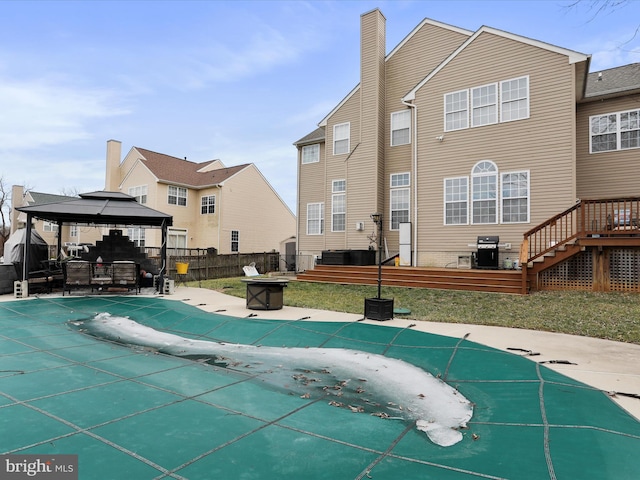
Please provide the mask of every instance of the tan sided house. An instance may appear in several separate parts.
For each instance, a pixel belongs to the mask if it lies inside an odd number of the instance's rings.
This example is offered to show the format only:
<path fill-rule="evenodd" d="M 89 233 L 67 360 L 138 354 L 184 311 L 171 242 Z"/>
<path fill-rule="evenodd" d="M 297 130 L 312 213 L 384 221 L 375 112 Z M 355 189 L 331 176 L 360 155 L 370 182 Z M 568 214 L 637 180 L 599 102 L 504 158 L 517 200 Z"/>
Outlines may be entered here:
<path fill-rule="evenodd" d="M 295 241 L 295 216 L 253 163 L 227 167 L 219 160 L 197 163 L 136 147 L 132 148 L 121 162 L 121 142 L 109 139 L 107 146 L 106 190 L 122 192 L 135 197 L 142 204 L 173 216 L 173 225 L 168 232 L 168 248 L 173 249 L 215 247 L 220 254 L 280 251 L 284 243 Z M 161 241 L 156 231 L 133 228 L 128 233 L 129 237 L 139 245 L 159 246 Z"/>
<path fill-rule="evenodd" d="M 374 248 L 372 213 L 382 212 L 386 259 L 400 253 L 400 265 L 427 267 L 456 267 L 463 256 L 477 257 L 480 238 L 489 237 L 497 241 L 495 269 L 521 261 L 542 285 L 544 275 L 571 277 L 571 261 L 583 271 L 600 268 L 608 271 L 627 261 L 639 262 L 640 172 L 630 167 L 640 160 L 640 63 L 589 73 L 590 56 L 540 41 L 484 26 L 473 32 L 426 18 L 387 54 L 384 15 L 377 9 L 361 15 L 361 74 L 359 84 L 318 124 L 318 128 L 295 143 L 298 150 L 298 254 L 321 257 L 323 252 Z"/>

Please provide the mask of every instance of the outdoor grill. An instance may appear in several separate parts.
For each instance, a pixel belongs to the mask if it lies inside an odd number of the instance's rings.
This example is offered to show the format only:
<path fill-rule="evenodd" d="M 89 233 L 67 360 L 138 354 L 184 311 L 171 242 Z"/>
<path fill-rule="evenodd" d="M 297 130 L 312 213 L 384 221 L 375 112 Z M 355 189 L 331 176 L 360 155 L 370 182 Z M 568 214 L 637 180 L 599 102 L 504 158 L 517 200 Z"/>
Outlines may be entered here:
<path fill-rule="evenodd" d="M 476 256 L 476 267 L 482 269 L 499 269 L 499 257 L 498 252 L 499 236 L 478 236 L 476 245 L 477 249 Z"/>

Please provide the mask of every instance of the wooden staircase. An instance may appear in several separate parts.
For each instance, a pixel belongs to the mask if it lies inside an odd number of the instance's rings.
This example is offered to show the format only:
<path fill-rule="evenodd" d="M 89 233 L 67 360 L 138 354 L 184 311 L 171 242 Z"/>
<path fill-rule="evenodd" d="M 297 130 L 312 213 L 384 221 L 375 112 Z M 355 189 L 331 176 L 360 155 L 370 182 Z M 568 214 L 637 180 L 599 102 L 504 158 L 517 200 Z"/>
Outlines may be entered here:
<path fill-rule="evenodd" d="M 447 289 L 498 293 L 519 294 L 523 293 L 522 283 L 523 279 L 522 272 L 515 270 L 489 270 L 415 267 L 390 267 L 384 266 L 382 270 L 382 286 Z M 363 266 L 319 265 L 313 269 L 297 275 L 298 281 L 328 283 L 370 285 L 377 285 L 378 273 L 378 266 Z"/>

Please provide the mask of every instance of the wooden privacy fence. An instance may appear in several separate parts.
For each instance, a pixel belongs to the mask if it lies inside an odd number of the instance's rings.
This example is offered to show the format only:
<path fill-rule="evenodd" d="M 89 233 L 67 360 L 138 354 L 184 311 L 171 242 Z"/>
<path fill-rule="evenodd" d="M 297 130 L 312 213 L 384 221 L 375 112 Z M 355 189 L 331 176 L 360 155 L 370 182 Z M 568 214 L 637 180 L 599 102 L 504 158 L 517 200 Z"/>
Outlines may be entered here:
<path fill-rule="evenodd" d="M 279 271 L 281 264 L 279 252 L 245 253 L 220 255 L 215 253 L 215 249 L 181 249 L 175 253 L 169 252 L 168 265 L 168 277 L 173 278 L 179 278 L 184 281 L 195 281 L 209 279 L 244 276 L 243 266 L 254 264 L 260 274 Z M 187 272 L 178 276 L 178 270 L 175 264 L 188 264 Z M 154 252 L 148 251 L 149 256 L 153 256 Z"/>

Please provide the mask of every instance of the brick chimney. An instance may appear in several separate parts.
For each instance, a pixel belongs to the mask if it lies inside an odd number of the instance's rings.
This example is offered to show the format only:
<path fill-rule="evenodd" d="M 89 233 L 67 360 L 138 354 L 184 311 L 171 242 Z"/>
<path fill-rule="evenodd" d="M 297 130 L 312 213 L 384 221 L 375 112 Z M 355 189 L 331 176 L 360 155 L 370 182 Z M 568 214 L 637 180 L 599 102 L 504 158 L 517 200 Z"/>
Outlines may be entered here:
<path fill-rule="evenodd" d="M 106 165 L 105 190 L 110 191 L 118 191 L 121 179 L 120 178 L 119 168 L 121 160 L 121 142 L 116 140 L 108 140 L 107 144 Z"/>

